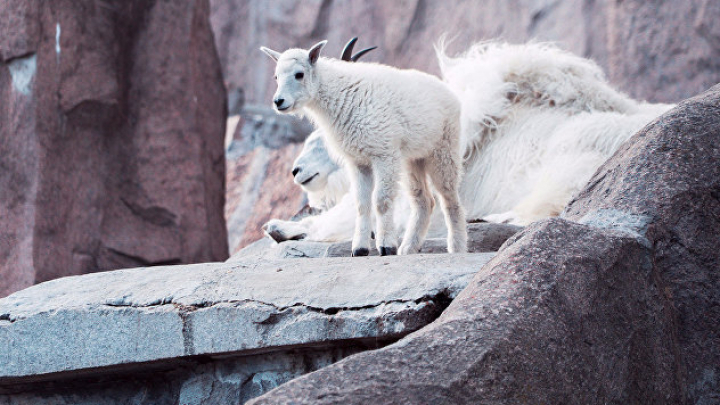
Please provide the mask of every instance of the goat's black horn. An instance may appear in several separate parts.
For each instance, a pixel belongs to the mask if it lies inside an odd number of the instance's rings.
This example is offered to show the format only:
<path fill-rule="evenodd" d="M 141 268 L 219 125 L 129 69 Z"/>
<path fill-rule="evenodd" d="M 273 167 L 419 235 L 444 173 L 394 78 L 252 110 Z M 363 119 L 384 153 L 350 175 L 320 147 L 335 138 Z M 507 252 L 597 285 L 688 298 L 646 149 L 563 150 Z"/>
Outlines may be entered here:
<path fill-rule="evenodd" d="M 359 52 L 350 58 L 351 62 L 355 62 L 361 57 L 367 53 L 377 48 L 377 46 L 375 46 L 363 50 Z"/>
<path fill-rule="evenodd" d="M 352 53 L 354 46 L 358 39 L 358 37 L 355 37 L 348 41 L 342 52 L 341 60 L 347 61 L 351 61 Z"/>

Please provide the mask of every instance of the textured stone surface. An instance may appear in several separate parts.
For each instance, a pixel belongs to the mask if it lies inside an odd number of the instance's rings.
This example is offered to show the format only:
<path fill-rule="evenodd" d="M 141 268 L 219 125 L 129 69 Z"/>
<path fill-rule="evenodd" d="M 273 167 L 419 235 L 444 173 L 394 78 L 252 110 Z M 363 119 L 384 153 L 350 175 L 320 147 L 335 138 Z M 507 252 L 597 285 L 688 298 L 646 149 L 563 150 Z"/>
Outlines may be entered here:
<path fill-rule="evenodd" d="M 380 46 L 366 58 L 401 67 L 410 67 L 439 73 L 432 46 L 444 33 L 454 40 L 450 51 L 459 51 L 476 41 L 499 37 L 512 42 L 522 42 L 534 39 L 554 41 L 574 53 L 595 59 L 607 73 L 611 82 L 634 97 L 654 101 L 674 102 L 697 93 L 720 81 L 720 31 L 714 22 L 720 20 L 720 9 L 716 0 L 661 1 L 570 0 L 472 1 L 464 0 L 438 1 L 416 0 L 393 1 L 373 0 L 360 2 L 329 0 L 295 0 L 270 3 L 260 0 L 211 0 L 212 13 L 211 19 L 225 76 L 230 88 L 243 88 L 249 102 L 270 104 L 275 85 L 272 76 L 273 62 L 258 51 L 260 44 L 281 51 L 291 47 L 307 47 L 322 39 L 329 39 L 328 55 L 336 55 L 350 37 L 360 36 L 359 46 Z"/>
<path fill-rule="evenodd" d="M 231 262 L 251 258 L 255 260 L 266 259 L 337 257 L 351 257 L 351 241 L 332 243 L 306 241 L 286 241 L 278 244 L 266 237 L 250 245 L 234 254 L 227 262 Z M 522 227 L 506 224 L 484 223 L 470 223 L 468 227 L 468 253 L 496 252 L 507 239 L 522 229 Z M 446 238 L 432 238 L 426 240 L 420 253 L 447 253 Z M 378 256 L 377 250 L 371 249 L 370 256 Z"/>
<path fill-rule="evenodd" d="M 675 370 L 678 364 L 673 352 L 672 320 L 667 316 L 663 291 L 656 285 L 648 248 L 631 236 L 615 231 L 600 230 L 559 219 L 554 219 L 533 224 L 510 240 L 494 259 L 480 270 L 469 285 L 434 323 L 385 348 L 352 356 L 316 372 L 291 381 L 250 403 L 255 404 L 399 404 L 632 403 L 678 403 L 679 393 Z"/>
<path fill-rule="evenodd" d="M 40 379 L 49 373 L 73 374 L 79 370 L 99 368 L 107 369 L 147 362 L 165 361 L 187 356 L 250 353 L 290 347 L 335 346 L 345 341 L 395 338 L 418 329 L 433 320 L 445 306 L 467 283 L 474 273 L 491 258 L 492 254 L 467 254 L 380 258 L 312 259 L 272 261 L 254 261 L 131 269 L 64 278 L 37 285 L 0 300 L 0 341 L 4 350 L 0 352 L 0 386 L 16 384 L 24 378 Z"/>
<path fill-rule="evenodd" d="M 208 18 L 210 9 L 207 0 L 176 2 L 129 1 L 116 3 L 100 2 L 0 0 L 0 119 L 0 279 L 0 297 L 37 282 L 62 276 L 131 266 L 223 260 L 228 254 L 223 212 L 224 194 L 224 168 L 223 143 L 226 95 Z"/>
<path fill-rule="evenodd" d="M 35 405 L 178 405 L 241 404 L 293 378 L 333 363 L 359 351 L 375 348 L 384 341 L 352 346 L 321 349 L 283 350 L 239 357 L 228 357 L 208 359 L 203 357 L 178 359 L 168 364 L 158 364 L 129 368 L 109 374 L 94 371 L 71 379 L 59 379 L 55 381 L 29 383 L 10 386 L 0 386 L 0 405 L 30 404 Z"/>
<path fill-rule="evenodd" d="M 720 86 L 686 101 L 637 134 L 611 159 L 600 168 L 588 186 L 567 208 L 564 214 L 569 219 L 600 226 L 613 227 L 623 224 L 625 229 L 644 235 L 653 248 L 652 259 L 656 279 L 666 297 L 668 316 L 673 319 L 678 363 L 676 378 L 681 385 L 686 403 L 716 403 L 720 400 L 720 278 Z"/>
<path fill-rule="evenodd" d="M 508 240 L 495 258 L 483 268 L 436 322 L 385 348 L 352 356 L 328 367 L 292 381 L 251 402 L 255 404 L 395 404 L 603 403 L 710 404 L 720 401 L 720 279 L 717 272 L 720 267 L 720 135 L 720 85 L 684 102 L 639 132 L 599 169 L 591 182 L 566 209 L 564 218 L 535 223 Z"/>

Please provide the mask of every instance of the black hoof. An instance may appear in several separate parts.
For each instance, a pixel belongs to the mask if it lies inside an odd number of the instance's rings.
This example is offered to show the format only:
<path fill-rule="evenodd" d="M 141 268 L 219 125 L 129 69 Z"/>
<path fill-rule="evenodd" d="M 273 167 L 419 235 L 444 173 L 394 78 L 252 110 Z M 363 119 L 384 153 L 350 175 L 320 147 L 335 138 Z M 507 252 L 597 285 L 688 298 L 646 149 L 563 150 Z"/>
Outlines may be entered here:
<path fill-rule="evenodd" d="M 369 249 L 365 248 L 359 248 L 354 250 L 353 249 L 352 255 L 353 257 L 364 256 L 368 256 L 369 254 Z"/>
<path fill-rule="evenodd" d="M 275 241 L 275 242 L 280 243 L 285 241 L 288 240 L 283 233 L 277 230 L 271 230 L 269 231 L 265 230 L 266 235 L 267 235 Z"/>
<path fill-rule="evenodd" d="M 379 250 L 380 256 L 386 256 L 393 255 L 397 255 L 397 247 L 380 247 Z"/>

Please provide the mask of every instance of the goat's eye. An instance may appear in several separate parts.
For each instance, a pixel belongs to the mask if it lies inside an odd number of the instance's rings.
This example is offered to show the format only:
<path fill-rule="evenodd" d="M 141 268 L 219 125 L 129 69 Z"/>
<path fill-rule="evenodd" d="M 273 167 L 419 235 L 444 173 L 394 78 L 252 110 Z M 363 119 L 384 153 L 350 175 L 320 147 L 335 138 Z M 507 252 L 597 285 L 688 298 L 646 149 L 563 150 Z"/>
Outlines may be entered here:
<path fill-rule="evenodd" d="M 299 72 L 295 74 L 295 78 L 298 80 L 302 80 L 304 76 L 304 73 L 303 72 Z"/>
<path fill-rule="evenodd" d="M 274 75 L 274 79 L 277 80 L 277 75 Z"/>

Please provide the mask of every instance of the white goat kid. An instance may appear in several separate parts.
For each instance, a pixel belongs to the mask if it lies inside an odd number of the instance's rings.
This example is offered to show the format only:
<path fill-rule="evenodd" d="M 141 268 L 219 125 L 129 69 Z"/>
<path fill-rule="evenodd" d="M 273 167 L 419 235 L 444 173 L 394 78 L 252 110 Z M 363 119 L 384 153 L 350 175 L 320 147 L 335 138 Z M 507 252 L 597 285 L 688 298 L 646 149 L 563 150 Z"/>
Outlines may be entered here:
<path fill-rule="evenodd" d="M 427 179 L 428 174 L 438 194 L 448 230 L 448 252 L 466 252 L 467 236 L 465 216 L 458 193 L 462 160 L 460 154 L 460 103 L 451 90 L 436 77 L 417 71 L 396 69 L 385 65 L 362 63 L 349 63 L 320 57 L 320 53 L 327 41 L 322 41 L 308 50 L 290 49 L 281 54 L 266 48 L 260 48 L 278 63 L 275 70 L 278 86 L 274 101 L 275 107 L 280 113 L 305 113 L 322 129 L 329 148 L 341 155 L 349 173 L 357 204 L 357 214 L 352 246 L 353 256 L 368 255 L 371 236 L 371 202 L 376 214 L 376 246 L 381 255 L 397 254 L 397 238 L 393 215 L 397 184 L 404 169 L 403 181 L 411 197 L 412 212 L 399 252 L 405 254 L 418 252 L 427 232 L 434 203 Z"/>

